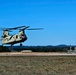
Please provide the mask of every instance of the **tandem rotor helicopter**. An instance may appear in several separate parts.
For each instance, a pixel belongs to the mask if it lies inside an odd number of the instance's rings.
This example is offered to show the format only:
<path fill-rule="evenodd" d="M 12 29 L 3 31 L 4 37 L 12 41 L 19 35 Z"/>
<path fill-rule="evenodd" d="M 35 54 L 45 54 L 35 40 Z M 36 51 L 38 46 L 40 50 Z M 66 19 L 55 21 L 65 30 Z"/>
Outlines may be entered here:
<path fill-rule="evenodd" d="M 26 41 L 27 39 L 27 37 L 25 33 L 25 30 L 40 30 L 44 28 L 28 28 L 31 26 L 18 26 L 20 27 L 10 28 L 0 28 L 1 31 L 2 29 L 3 33 L 3 34 L 1 38 L 3 39 L 1 39 L 2 45 L 3 46 L 5 44 L 10 44 L 12 46 L 17 43 L 20 43 L 20 46 L 22 46 L 22 42 Z M 19 30 L 19 33 L 14 35 L 10 35 L 9 32 L 13 31 L 11 30 Z"/>

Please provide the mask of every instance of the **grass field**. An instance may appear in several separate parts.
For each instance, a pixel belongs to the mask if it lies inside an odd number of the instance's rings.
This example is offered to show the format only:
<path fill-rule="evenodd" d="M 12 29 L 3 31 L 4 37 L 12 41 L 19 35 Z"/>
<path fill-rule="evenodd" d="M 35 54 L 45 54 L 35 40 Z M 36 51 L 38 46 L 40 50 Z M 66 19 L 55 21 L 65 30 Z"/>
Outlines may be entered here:
<path fill-rule="evenodd" d="M 20 57 L 21 56 L 6 56 L 8 57 L 3 56 L 1 57 L 0 58 L 0 75 L 76 75 L 76 56 L 53 56 L 43 57 L 37 56 L 39 57 L 31 56 L 32 57 L 28 56 L 29 57 L 24 56 Z"/>

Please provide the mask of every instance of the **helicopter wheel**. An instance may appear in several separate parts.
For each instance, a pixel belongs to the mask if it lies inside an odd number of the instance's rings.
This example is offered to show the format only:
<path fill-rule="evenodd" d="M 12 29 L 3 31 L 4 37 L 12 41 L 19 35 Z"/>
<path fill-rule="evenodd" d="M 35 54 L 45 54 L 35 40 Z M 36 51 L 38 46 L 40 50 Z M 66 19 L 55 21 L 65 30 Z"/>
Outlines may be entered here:
<path fill-rule="evenodd" d="M 20 43 L 20 46 L 22 46 L 22 43 Z"/>
<path fill-rule="evenodd" d="M 13 46 L 13 44 L 10 45 Z"/>

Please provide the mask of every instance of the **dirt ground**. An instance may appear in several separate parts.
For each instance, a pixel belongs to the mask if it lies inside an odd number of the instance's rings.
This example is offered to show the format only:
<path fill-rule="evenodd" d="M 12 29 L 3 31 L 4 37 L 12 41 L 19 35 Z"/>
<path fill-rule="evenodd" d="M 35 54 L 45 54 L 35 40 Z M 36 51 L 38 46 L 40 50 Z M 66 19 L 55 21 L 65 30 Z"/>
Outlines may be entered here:
<path fill-rule="evenodd" d="M 40 56 L 0 56 L 0 75 L 76 75 L 76 56 L 44 56 L 46 57 Z"/>

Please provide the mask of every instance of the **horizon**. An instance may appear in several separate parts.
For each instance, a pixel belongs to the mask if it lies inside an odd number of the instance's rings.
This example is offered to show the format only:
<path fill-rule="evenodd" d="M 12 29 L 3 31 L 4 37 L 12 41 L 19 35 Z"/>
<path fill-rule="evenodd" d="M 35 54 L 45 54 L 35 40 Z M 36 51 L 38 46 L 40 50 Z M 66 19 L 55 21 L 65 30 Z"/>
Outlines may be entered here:
<path fill-rule="evenodd" d="M 26 46 L 76 46 L 76 45 L 70 45 L 64 44 L 60 44 L 58 45 L 21 45 L 23 46 L 18 45 L 14 45 L 12 46 L 8 45 L 4 45 L 4 47 L 9 47 L 7 46 L 13 47 L 17 46 L 21 47 Z M 0 46 L 2 46 L 1 44 Z"/>

